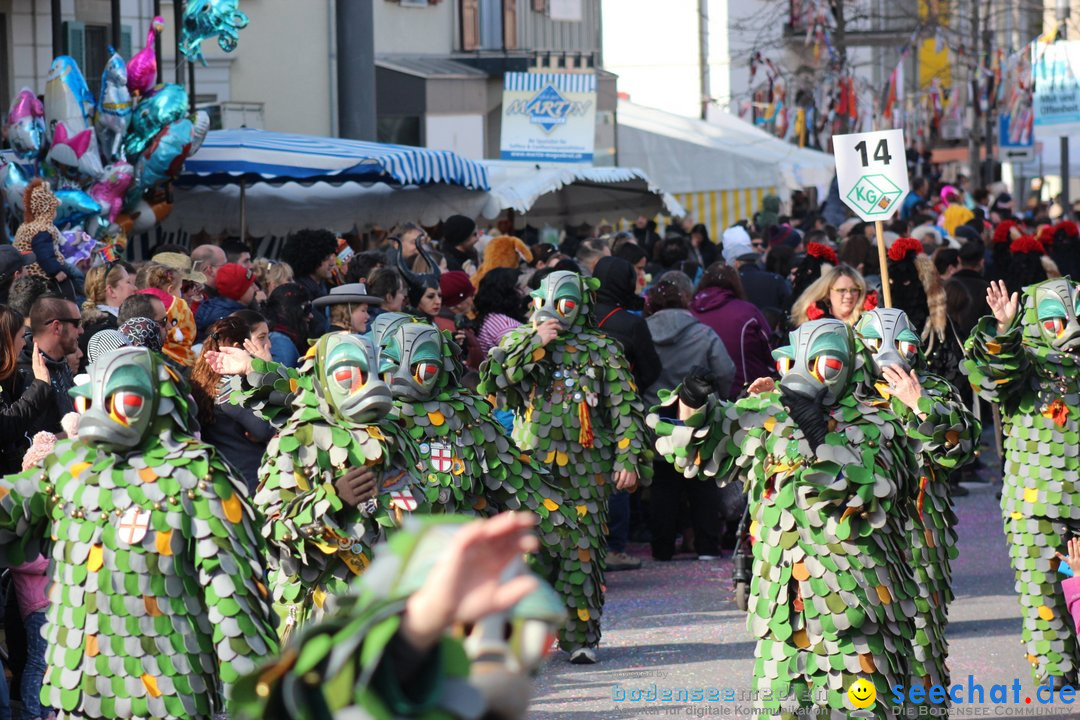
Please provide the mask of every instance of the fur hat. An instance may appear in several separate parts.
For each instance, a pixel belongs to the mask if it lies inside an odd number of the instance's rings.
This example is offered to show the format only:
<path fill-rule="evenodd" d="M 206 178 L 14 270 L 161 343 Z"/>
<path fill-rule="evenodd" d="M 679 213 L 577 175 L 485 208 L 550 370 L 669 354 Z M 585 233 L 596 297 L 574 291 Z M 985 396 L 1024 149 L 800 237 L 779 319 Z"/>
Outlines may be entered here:
<path fill-rule="evenodd" d="M 490 241 L 484 251 L 482 263 L 472 278 L 473 287 L 479 287 L 480 282 L 487 273 L 496 268 L 517 268 L 522 261 L 527 263 L 532 261 L 532 253 L 527 245 L 517 237 L 509 236 L 497 236 Z"/>

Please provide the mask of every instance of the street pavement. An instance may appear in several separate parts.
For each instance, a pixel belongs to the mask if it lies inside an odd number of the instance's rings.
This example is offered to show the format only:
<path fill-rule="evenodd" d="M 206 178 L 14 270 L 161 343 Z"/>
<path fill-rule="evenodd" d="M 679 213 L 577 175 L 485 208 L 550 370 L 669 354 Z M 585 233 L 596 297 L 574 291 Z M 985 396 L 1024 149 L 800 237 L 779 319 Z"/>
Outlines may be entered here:
<path fill-rule="evenodd" d="M 645 561 L 641 570 L 608 574 L 600 662 L 592 666 L 569 665 L 566 653 L 555 652 L 539 673 L 529 717 L 535 720 L 569 720 L 591 718 L 636 718 L 662 715 L 688 717 L 743 717 L 753 705 L 748 696 L 752 682 L 754 644 L 745 626 L 745 615 L 735 606 L 730 555 L 718 561 L 698 561 L 683 555 L 668 563 L 652 562 L 646 546 L 632 546 L 632 551 Z M 1073 706 L 1059 702 L 1040 704 L 1020 640 L 1021 622 L 995 492 L 1000 485 L 994 484 L 967 484 L 970 495 L 956 499 L 960 555 L 954 566 L 956 598 L 951 607 L 949 664 L 954 684 L 961 684 L 963 703 L 953 708 L 952 717 L 1005 717 L 1080 718 L 1080 696 Z M 720 702 L 615 702 L 620 691 L 650 690 L 654 682 L 658 688 L 716 688 Z M 986 703 L 967 704 L 969 682 L 983 686 Z M 990 704 L 992 685 L 1006 685 L 1007 703 Z M 1013 702 L 1015 680 L 1020 679 L 1019 703 Z"/>

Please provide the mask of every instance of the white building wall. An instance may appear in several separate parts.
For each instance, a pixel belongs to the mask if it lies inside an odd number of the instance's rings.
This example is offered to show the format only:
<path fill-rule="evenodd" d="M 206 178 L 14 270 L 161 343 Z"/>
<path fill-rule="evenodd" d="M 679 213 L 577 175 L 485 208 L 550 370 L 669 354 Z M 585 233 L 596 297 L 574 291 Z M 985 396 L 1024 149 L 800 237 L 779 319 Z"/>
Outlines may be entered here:
<path fill-rule="evenodd" d="M 458 0 L 444 0 L 436 4 L 416 7 L 401 4 L 397 1 L 374 0 L 375 54 L 418 54 L 447 55 L 455 51 L 458 34 L 455 9 Z"/>

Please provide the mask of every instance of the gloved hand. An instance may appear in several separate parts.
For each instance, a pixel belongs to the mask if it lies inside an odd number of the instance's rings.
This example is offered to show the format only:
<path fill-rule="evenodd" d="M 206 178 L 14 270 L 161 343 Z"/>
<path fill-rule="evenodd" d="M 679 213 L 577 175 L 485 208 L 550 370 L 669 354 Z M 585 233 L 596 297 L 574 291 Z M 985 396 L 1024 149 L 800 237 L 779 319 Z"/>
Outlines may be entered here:
<path fill-rule="evenodd" d="M 333 484 L 338 497 L 348 506 L 357 507 L 377 495 L 377 480 L 375 471 L 369 466 L 351 467 L 342 475 L 336 479 Z"/>
<path fill-rule="evenodd" d="M 709 396 L 714 391 L 717 378 L 713 372 L 704 366 L 695 365 L 684 378 L 679 391 L 679 398 L 682 403 L 689 408 L 699 408 L 705 405 Z"/>
<path fill-rule="evenodd" d="M 822 401 L 828 389 L 823 387 L 812 398 L 793 391 L 781 382 L 780 387 L 781 401 L 805 436 L 814 450 L 823 443 L 828 432 L 827 417 Z"/>

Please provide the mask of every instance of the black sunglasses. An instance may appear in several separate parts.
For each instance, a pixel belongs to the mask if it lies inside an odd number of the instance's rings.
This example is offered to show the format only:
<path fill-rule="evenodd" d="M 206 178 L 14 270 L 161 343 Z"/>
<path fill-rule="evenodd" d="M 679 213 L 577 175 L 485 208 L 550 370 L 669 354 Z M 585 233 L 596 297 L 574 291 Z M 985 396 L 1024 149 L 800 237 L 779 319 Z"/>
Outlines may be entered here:
<path fill-rule="evenodd" d="M 82 318 L 54 318 L 45 324 L 50 324 L 53 322 L 69 323 L 76 327 L 81 326 L 82 322 Z"/>

